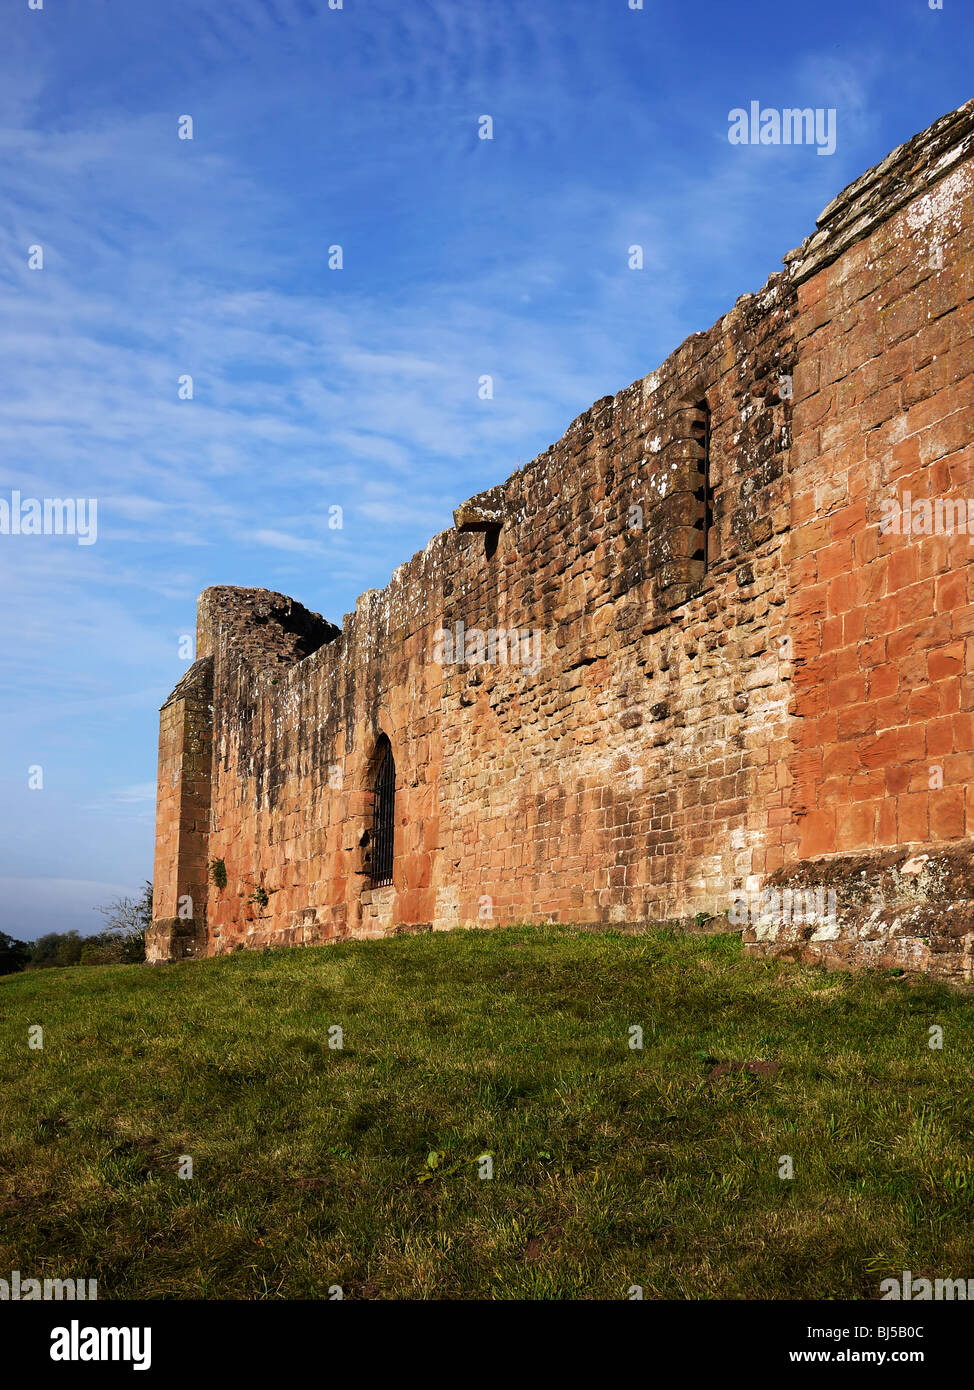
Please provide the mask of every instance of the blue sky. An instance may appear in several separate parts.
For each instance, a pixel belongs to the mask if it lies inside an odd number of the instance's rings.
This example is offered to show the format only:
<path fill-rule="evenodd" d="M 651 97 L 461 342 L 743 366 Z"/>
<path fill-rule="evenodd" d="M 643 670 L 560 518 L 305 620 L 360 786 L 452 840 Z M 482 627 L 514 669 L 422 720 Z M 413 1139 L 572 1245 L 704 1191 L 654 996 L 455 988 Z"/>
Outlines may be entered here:
<path fill-rule="evenodd" d="M 452 0 L 248 0 L 208 5 L 204 0 L 3 1 L 0 55 L 0 367 L 0 496 L 98 498 L 97 543 L 81 547 L 73 536 L 0 535 L 4 659 L 0 679 L 0 929 L 28 939 L 48 930 L 98 930 L 97 904 L 151 877 L 158 707 L 185 669 L 179 637 L 193 631 L 197 592 L 215 582 L 283 589 L 338 624 L 363 589 L 385 585 L 394 567 L 451 523 L 452 507 L 545 449 L 590 402 L 650 372 L 691 332 L 708 327 L 742 292 L 758 289 L 835 193 L 892 148 L 971 96 L 974 14 L 968 0 L 861 0 L 801 6 L 648 0 Z M 837 149 L 730 145 L 727 113 L 755 99 L 767 107 L 836 108 Z M 630 245 L 644 246 L 644 269 L 628 268 Z M 28 269 L 29 246 L 43 246 L 44 269 Z M 179 377 L 193 376 L 194 399 L 178 399 Z M 193 117 L 193 140 L 177 139 L 180 116 Z M 478 139 L 478 118 L 493 117 L 493 140 Z M 493 376 L 494 399 L 479 399 L 478 380 Z M 343 507 L 342 530 L 327 526 L 332 506 Z M 344 268 L 329 269 L 329 247 L 338 244 Z M 42 767 L 43 788 L 28 787 L 32 766 Z"/>

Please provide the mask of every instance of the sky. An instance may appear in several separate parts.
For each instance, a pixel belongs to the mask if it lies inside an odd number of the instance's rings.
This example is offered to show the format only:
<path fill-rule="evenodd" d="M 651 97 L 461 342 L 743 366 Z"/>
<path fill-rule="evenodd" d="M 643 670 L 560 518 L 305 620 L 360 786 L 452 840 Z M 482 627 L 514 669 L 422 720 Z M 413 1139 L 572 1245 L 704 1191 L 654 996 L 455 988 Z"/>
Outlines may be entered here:
<path fill-rule="evenodd" d="M 283 590 L 338 624 L 363 589 L 384 587 L 394 568 L 452 523 L 452 508 L 546 449 L 590 403 L 653 371 L 689 333 L 707 328 L 745 292 L 759 289 L 842 186 L 973 94 L 974 9 L 969 0 L 816 0 L 815 6 L 670 0 L 340 0 L 39 0 L 0 0 L 0 499 L 96 499 L 94 543 L 76 534 L 0 534 L 0 929 L 26 940 L 52 930 L 98 931 L 100 903 L 137 890 L 152 873 L 158 709 L 191 661 L 196 595 L 211 583 Z M 835 110 L 835 148 L 730 143 L 730 113 L 750 105 Z"/>

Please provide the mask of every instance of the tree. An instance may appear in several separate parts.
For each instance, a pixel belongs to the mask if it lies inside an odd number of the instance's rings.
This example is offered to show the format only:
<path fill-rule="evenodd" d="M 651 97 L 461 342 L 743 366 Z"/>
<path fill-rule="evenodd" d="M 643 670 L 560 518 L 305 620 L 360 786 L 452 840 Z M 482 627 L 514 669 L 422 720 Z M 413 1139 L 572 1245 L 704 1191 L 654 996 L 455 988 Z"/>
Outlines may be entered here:
<path fill-rule="evenodd" d="M 74 965 L 80 962 L 83 945 L 83 941 L 76 929 L 65 933 L 48 933 L 38 938 L 31 949 L 29 962 L 30 968 L 42 968 Z"/>
<path fill-rule="evenodd" d="M 55 957 L 55 963 L 60 966 L 68 966 L 80 963 L 84 941 L 76 929 L 60 935 Z"/>
<path fill-rule="evenodd" d="M 0 975 L 15 973 L 25 969 L 31 953 L 31 948 L 29 944 L 15 939 L 0 930 Z"/>
<path fill-rule="evenodd" d="M 139 963 L 145 959 L 145 938 L 152 921 L 153 888 L 151 882 L 145 881 L 141 892 L 137 898 L 123 895 L 96 909 L 106 918 L 105 930 L 89 940 L 85 963 Z"/>

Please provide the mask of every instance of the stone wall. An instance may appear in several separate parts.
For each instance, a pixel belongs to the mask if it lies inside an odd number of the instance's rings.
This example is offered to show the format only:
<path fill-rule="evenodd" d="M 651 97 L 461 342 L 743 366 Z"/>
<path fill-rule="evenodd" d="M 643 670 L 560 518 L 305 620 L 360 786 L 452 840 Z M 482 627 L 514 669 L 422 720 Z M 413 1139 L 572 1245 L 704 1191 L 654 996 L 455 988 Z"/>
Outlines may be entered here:
<path fill-rule="evenodd" d="M 212 754 L 213 665 L 211 655 L 197 659 L 161 709 L 157 790 L 156 848 L 153 887 L 153 926 L 149 935 L 148 954 L 163 959 L 176 959 L 205 953 L 207 946 L 205 907 L 208 890 L 207 850 L 209 833 Z"/>
<path fill-rule="evenodd" d="M 176 898 L 192 896 L 194 949 L 210 951 L 516 920 L 640 923 L 724 912 L 735 897 L 777 882 L 821 882 L 823 861 L 845 882 L 848 859 L 948 842 L 969 866 L 974 809 L 967 786 L 972 744 L 971 615 L 967 537 L 881 535 L 881 502 L 908 488 L 915 496 L 966 497 L 971 467 L 971 226 L 973 107 L 968 105 L 889 157 L 826 209 L 817 232 L 756 295 L 747 295 L 708 332 L 693 335 L 654 373 L 582 414 L 559 442 L 502 484 L 458 507 L 454 525 L 396 571 L 385 590 L 365 593 L 339 631 L 292 600 L 263 590 L 209 589 L 200 600 L 197 656 L 212 670 L 212 720 L 177 690 L 162 711 L 155 959 L 178 956 Z M 373 889 L 368 876 L 375 747 L 384 731 L 397 761 L 394 883 Z M 824 953 L 826 941 L 852 943 L 840 956 L 856 959 L 864 914 L 798 928 L 792 920 L 746 927 L 749 949 Z M 971 963 L 963 931 L 930 968 L 961 976 Z M 208 780 L 186 761 L 201 724 L 213 731 Z M 204 779 L 209 804 L 201 880 L 200 824 Z M 927 787 L 933 762 L 942 767 L 942 786 Z"/>
<path fill-rule="evenodd" d="M 817 233 L 788 258 L 799 301 L 795 322 L 794 440 L 790 455 L 789 623 L 795 660 L 790 809 L 799 832 L 797 855 L 809 884 L 824 871 L 846 910 L 834 921 L 746 933 L 755 949 L 793 950 L 800 940 L 805 956 L 871 960 L 901 967 L 921 960 L 936 973 L 970 979 L 974 887 L 969 846 L 974 830 L 974 576 L 972 567 L 974 459 L 974 125 L 970 103 L 891 155 L 837 198 L 821 216 Z M 913 877 L 940 926 L 897 908 L 912 897 L 890 889 L 889 864 L 909 865 L 926 849 L 932 866 L 949 849 L 953 866 L 948 893 L 931 869 Z M 920 507 L 907 534 L 898 521 L 906 493 Z M 968 865 L 967 896 L 957 888 L 957 864 Z"/>

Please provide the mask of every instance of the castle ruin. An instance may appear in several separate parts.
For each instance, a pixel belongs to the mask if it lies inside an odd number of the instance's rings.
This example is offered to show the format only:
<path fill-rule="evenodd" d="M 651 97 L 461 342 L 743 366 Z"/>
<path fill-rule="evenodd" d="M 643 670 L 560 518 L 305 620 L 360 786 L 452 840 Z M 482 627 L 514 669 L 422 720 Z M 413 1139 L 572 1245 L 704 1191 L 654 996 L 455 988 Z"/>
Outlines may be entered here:
<path fill-rule="evenodd" d="M 266 946 L 520 922 L 638 925 L 729 914 L 750 950 L 825 962 L 920 969 L 957 982 L 974 978 L 974 157 L 974 101 L 899 148 L 847 188 L 822 212 L 815 231 L 756 294 L 747 294 L 707 332 L 693 334 L 654 373 L 590 407 L 547 452 L 455 511 L 455 525 L 396 570 L 385 590 L 365 592 L 340 629 L 288 597 L 261 589 L 208 588 L 199 599 L 196 659 L 161 709 L 153 924 L 146 952 L 156 962 Z"/>

